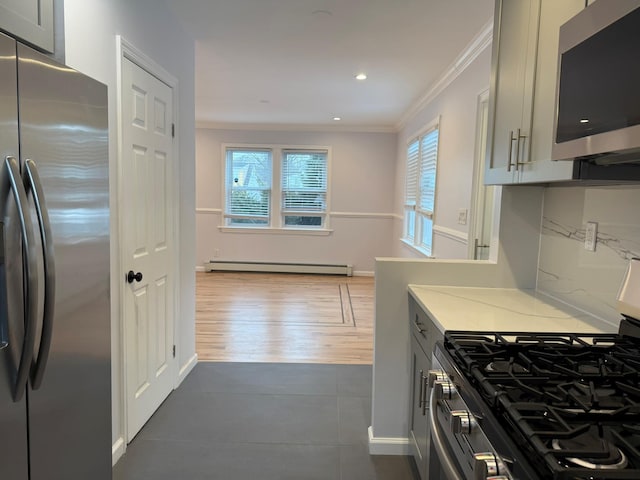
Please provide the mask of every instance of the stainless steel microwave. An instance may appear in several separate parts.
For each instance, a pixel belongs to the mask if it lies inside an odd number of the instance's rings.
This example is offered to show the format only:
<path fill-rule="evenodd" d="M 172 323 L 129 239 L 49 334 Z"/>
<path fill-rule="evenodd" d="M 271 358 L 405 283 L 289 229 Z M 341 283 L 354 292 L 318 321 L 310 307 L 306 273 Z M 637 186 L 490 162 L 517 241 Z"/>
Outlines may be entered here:
<path fill-rule="evenodd" d="M 626 163 L 640 164 L 640 0 L 597 0 L 563 25 L 560 29 L 558 64 L 558 80 L 556 90 L 556 105 L 552 151 L 552 160 L 578 160 L 596 165 L 606 165 Z"/>

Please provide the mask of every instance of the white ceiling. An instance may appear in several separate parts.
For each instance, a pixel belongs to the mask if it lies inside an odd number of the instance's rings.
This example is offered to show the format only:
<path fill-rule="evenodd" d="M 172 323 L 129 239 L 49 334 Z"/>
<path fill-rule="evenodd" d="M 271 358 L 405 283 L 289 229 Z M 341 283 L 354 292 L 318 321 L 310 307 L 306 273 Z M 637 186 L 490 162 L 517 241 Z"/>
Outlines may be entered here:
<path fill-rule="evenodd" d="M 427 91 L 492 17 L 494 0 L 166 0 L 186 29 L 196 40 L 196 121 L 200 123 L 223 124 L 272 124 L 306 126 L 335 125 L 391 129 L 398 125 L 404 113 Z M 368 80 L 358 82 L 354 77 L 358 72 L 367 72 Z M 334 115 L 343 118 L 340 122 L 333 121 Z"/>

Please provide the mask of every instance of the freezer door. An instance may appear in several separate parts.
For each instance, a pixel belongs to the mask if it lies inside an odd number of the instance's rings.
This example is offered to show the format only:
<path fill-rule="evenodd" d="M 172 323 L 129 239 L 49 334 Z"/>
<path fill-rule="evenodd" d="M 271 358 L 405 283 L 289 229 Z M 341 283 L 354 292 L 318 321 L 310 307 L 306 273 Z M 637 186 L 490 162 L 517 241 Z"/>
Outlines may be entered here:
<path fill-rule="evenodd" d="M 27 410 L 25 395 L 17 403 L 14 399 L 17 371 L 23 349 L 24 333 L 22 295 L 21 245 L 15 204 L 9 190 L 9 182 L 5 159 L 9 155 L 17 158 L 19 151 L 18 145 L 17 104 L 16 42 L 5 35 L 0 34 L 0 205 L 0 307 L 0 478 L 5 479 L 28 480 Z"/>
<path fill-rule="evenodd" d="M 26 181 L 29 176 L 27 166 L 36 172 L 42 184 L 40 206 L 48 211 L 51 238 L 42 245 L 52 242 L 55 259 L 55 278 L 47 280 L 41 290 L 43 297 L 49 281 L 55 281 L 55 303 L 53 307 L 53 328 L 47 362 L 41 362 L 47 350 L 47 334 L 38 337 L 29 399 L 29 433 L 32 480 L 111 480 L 111 388 L 110 355 L 109 248 L 108 128 L 106 87 L 22 45 L 18 45 L 18 63 L 21 160 Z M 33 218 L 38 216 L 33 188 L 28 188 Z M 46 277 L 43 250 L 39 270 Z M 40 331 L 46 333 L 46 322 Z"/>

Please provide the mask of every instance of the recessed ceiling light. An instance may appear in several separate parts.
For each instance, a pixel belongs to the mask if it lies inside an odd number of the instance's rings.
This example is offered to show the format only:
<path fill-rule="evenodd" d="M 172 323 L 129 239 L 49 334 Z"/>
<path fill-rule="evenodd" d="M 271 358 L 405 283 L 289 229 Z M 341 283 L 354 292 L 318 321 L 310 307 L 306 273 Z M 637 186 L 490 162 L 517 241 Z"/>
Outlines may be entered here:
<path fill-rule="evenodd" d="M 341 117 L 336 117 L 338 116 L 332 118 L 334 119 L 332 120 L 336 121 L 340 121 L 341 119 Z"/>
<path fill-rule="evenodd" d="M 354 76 L 358 80 L 365 80 L 367 79 L 367 75 L 364 73 L 360 73 Z"/>
<path fill-rule="evenodd" d="M 266 99 L 262 99 L 261 98 L 260 103 L 265 104 L 269 104 L 270 102 L 270 101 Z"/>
<path fill-rule="evenodd" d="M 589 119 L 582 119 L 581 118 L 580 123 L 589 123 Z"/>

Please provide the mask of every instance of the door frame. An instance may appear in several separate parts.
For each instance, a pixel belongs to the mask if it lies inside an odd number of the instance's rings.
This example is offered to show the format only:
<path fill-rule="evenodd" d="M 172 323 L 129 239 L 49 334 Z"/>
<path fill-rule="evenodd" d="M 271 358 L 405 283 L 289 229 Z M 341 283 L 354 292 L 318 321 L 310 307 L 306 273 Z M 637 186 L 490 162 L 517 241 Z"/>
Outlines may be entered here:
<path fill-rule="evenodd" d="M 116 274 L 119 281 L 119 298 L 118 313 L 119 335 L 118 341 L 120 356 L 120 367 L 117 372 L 121 395 L 118 397 L 120 416 L 120 429 L 121 436 L 113 446 L 112 453 L 114 461 L 126 451 L 128 432 L 127 418 L 128 414 L 127 398 L 128 398 L 126 333 L 124 300 L 127 286 L 124 281 L 127 268 L 123 245 L 123 169 L 124 165 L 123 146 L 123 136 L 125 125 L 122 112 L 123 94 L 123 64 L 125 59 L 130 61 L 171 88 L 172 94 L 172 124 L 175 125 L 172 145 L 173 167 L 169 173 L 171 177 L 170 205 L 177 205 L 180 198 L 179 135 L 177 120 L 179 109 L 178 100 L 179 84 L 178 80 L 143 52 L 121 36 L 117 34 L 117 59 L 116 63 L 117 81 L 117 187 L 118 242 L 116 246 L 117 264 Z M 173 278 L 173 342 L 176 347 L 176 355 L 172 360 L 173 389 L 179 385 L 178 348 L 180 344 L 178 320 L 179 316 L 179 293 L 181 289 L 179 271 L 180 233 L 178 210 L 174 209 L 171 227 L 172 231 L 173 253 L 170 267 Z"/>
<path fill-rule="evenodd" d="M 476 124 L 473 171 L 473 177 L 470 207 L 467 252 L 468 259 L 475 260 L 475 241 L 479 228 L 479 223 L 484 220 L 484 215 L 480 214 L 479 208 L 484 202 L 485 189 L 490 186 L 494 191 L 492 213 L 493 211 L 491 240 L 488 260 L 497 261 L 497 253 L 498 247 L 496 221 L 499 217 L 500 199 L 499 187 L 484 185 L 486 153 L 485 143 L 488 137 L 483 130 L 488 129 L 489 114 L 484 120 L 484 110 L 490 109 L 489 88 L 483 90 L 477 95 L 476 110 Z"/>

